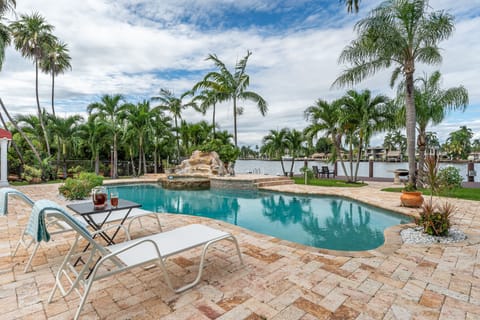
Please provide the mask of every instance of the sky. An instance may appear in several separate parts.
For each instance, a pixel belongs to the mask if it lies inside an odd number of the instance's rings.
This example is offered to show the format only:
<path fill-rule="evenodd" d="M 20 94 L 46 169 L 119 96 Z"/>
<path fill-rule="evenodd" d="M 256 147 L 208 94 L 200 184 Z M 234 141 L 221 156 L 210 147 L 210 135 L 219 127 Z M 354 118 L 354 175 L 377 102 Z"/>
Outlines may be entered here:
<path fill-rule="evenodd" d="M 261 146 L 262 138 L 272 130 L 287 128 L 301 130 L 309 124 L 304 117 L 304 110 L 320 98 L 330 101 L 341 97 L 350 89 L 360 90 L 368 89 L 375 93 L 394 97 L 396 89 L 389 86 L 391 70 L 383 70 L 353 87 L 331 88 L 332 84 L 346 66 L 337 63 L 340 53 L 356 36 L 352 26 L 382 1 L 362 0 L 359 14 L 348 14 L 344 5 L 334 0 L 203 0 L 199 1 L 187 0 L 17 0 L 17 15 L 38 12 L 55 28 L 53 33 L 68 46 L 72 60 L 72 70 L 56 78 L 55 82 L 57 115 L 66 116 L 74 114 L 86 115 L 86 107 L 91 103 L 99 101 L 103 94 L 122 94 L 128 102 L 136 103 L 157 95 L 161 88 L 171 90 L 178 96 L 190 89 L 208 72 L 216 69 L 206 58 L 209 54 L 216 54 L 232 72 L 236 62 L 252 51 L 246 71 L 250 76 L 250 90 L 262 95 L 268 103 L 268 111 L 265 117 L 261 116 L 256 106 L 250 102 L 243 102 L 244 113 L 238 117 L 238 144 L 252 147 Z M 470 103 L 465 112 L 451 112 L 441 124 L 427 129 L 436 132 L 441 142 L 445 141 L 449 133 L 465 125 L 474 132 L 474 138 L 480 138 L 480 0 L 430 0 L 433 10 L 445 10 L 455 16 L 455 31 L 449 39 L 440 43 L 443 62 L 436 66 L 416 65 L 416 76 L 441 70 L 443 89 L 463 85 L 468 90 Z M 0 96 L 11 113 L 36 114 L 35 89 L 35 70 L 32 62 L 23 58 L 9 46 L 0 76 Z M 219 128 L 233 133 L 232 103 L 217 106 L 216 120 Z M 51 78 L 47 75 L 40 75 L 40 105 L 50 111 Z M 211 122 L 211 110 L 204 116 L 192 110 L 185 110 L 183 119 L 191 123 L 203 120 Z M 374 136 L 370 144 L 375 146 L 383 144 L 383 134 Z"/>

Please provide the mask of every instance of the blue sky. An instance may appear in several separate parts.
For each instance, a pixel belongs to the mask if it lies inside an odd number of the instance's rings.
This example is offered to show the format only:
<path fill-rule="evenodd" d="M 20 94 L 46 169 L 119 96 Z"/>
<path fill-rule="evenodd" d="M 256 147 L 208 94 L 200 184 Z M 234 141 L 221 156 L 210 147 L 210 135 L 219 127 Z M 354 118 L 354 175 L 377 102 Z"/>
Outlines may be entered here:
<path fill-rule="evenodd" d="M 319 98 L 331 100 L 341 97 L 349 88 L 331 90 L 331 84 L 345 67 L 336 63 L 342 49 L 354 38 L 353 25 L 382 1 L 363 0 L 359 14 L 347 14 L 345 8 L 336 0 L 293 0 L 279 1 L 257 0 L 205 0 L 201 1 L 181 0 L 84 0 L 60 1 L 38 0 L 18 0 L 17 13 L 40 12 L 55 28 L 54 34 L 69 45 L 73 69 L 56 79 L 56 108 L 60 115 L 85 114 L 87 104 L 98 101 L 102 94 L 121 93 L 132 103 L 157 95 L 161 88 L 167 88 L 179 95 L 189 89 L 214 67 L 205 58 L 213 52 L 230 68 L 250 50 L 252 54 L 246 71 L 251 77 L 250 88 L 263 96 L 269 104 L 269 111 L 264 119 L 252 104 L 244 103 L 245 113 L 238 118 L 239 144 L 254 146 L 272 129 L 287 127 L 301 130 L 307 125 L 302 112 Z M 480 138 L 480 90 L 478 76 L 480 69 L 480 1 L 459 0 L 454 2 L 443 0 L 433 0 L 429 3 L 435 10 L 444 9 L 456 16 L 456 30 L 450 39 L 440 44 L 444 60 L 440 66 L 417 66 L 417 75 L 439 69 L 442 73 L 444 87 L 464 85 L 470 93 L 470 104 L 465 113 L 452 112 L 441 125 L 428 129 L 437 133 L 443 143 L 450 132 L 465 124 L 475 132 L 475 138 Z M 34 68 L 31 62 L 22 58 L 19 53 L 9 47 L 3 69 L 0 73 L 0 96 L 12 113 L 35 113 Z M 393 97 L 396 91 L 388 86 L 391 71 L 383 71 L 355 86 L 357 90 L 366 89 Z M 229 103 L 217 107 L 217 122 L 222 130 L 233 131 L 232 111 Z M 43 74 L 40 78 L 40 96 L 42 106 L 48 109 L 50 105 L 50 78 Z M 183 118 L 190 123 L 202 120 L 210 121 L 211 115 L 202 116 L 188 109 Z M 382 134 L 372 140 L 371 145 L 382 144 Z"/>

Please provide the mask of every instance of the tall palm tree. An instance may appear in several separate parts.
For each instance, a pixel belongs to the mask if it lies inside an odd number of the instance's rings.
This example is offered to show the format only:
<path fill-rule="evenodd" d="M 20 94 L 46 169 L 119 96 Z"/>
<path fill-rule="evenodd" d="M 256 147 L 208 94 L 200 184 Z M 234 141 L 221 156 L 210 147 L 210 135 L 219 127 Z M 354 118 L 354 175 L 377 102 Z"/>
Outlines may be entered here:
<path fill-rule="evenodd" d="M 112 172 L 113 178 L 118 178 L 118 140 L 121 129 L 121 122 L 126 106 L 122 104 L 123 96 L 118 94 L 113 95 L 103 95 L 100 102 L 93 103 L 87 106 L 87 110 L 94 118 L 98 117 L 102 121 L 104 121 L 107 125 L 111 135 L 113 146 L 113 165 Z"/>
<path fill-rule="evenodd" d="M 55 77 L 60 74 L 62 74 L 67 70 L 71 68 L 69 51 L 66 44 L 58 40 L 51 43 L 47 41 L 44 45 L 45 54 L 40 62 L 40 67 L 42 71 L 46 73 L 50 73 L 52 77 L 52 84 L 51 101 L 52 113 L 55 117 L 54 97 L 55 87 Z"/>
<path fill-rule="evenodd" d="M 335 80 L 334 85 L 342 86 L 355 84 L 383 69 L 395 66 L 390 83 L 392 87 L 401 73 L 405 79 L 406 121 L 407 145 L 409 168 L 409 183 L 416 184 L 415 133 L 416 116 L 414 97 L 414 75 L 416 63 L 436 64 L 442 61 L 438 43 L 451 35 L 454 29 L 453 16 L 443 11 L 428 12 L 429 6 L 427 0 L 389 0 L 382 3 L 365 18 L 360 20 L 354 27 L 359 37 L 343 50 L 339 58 L 340 63 L 347 62 L 353 64 Z"/>
<path fill-rule="evenodd" d="M 232 74 L 221 60 L 214 54 L 210 54 L 207 59 L 213 61 L 215 66 L 220 70 L 208 73 L 205 77 L 203 81 L 205 84 L 212 83 L 216 83 L 216 90 L 221 96 L 221 101 L 233 100 L 234 138 L 235 147 L 238 147 L 237 138 L 237 117 L 240 107 L 236 104 L 240 101 L 247 100 L 254 102 L 262 115 L 263 117 L 265 115 L 268 109 L 267 103 L 264 98 L 255 92 L 246 90 L 250 83 L 250 78 L 246 71 L 248 59 L 252 53 L 247 50 L 247 55 L 238 62 L 236 64 L 234 73 Z"/>
<path fill-rule="evenodd" d="M 159 101 L 160 104 L 155 108 L 169 113 L 173 116 L 176 134 L 177 152 L 177 162 L 180 158 L 180 146 L 179 131 L 178 120 L 182 118 L 182 111 L 188 107 L 196 107 L 195 103 L 191 101 L 187 103 L 184 103 L 183 100 L 188 96 L 192 95 L 192 91 L 187 91 L 178 97 L 171 91 L 167 89 L 162 88 L 159 95 L 151 98 L 152 101 Z"/>
<path fill-rule="evenodd" d="M 50 127 L 53 134 L 57 137 L 58 149 L 58 153 L 61 157 L 63 161 L 63 178 L 67 178 L 67 169 L 66 162 L 67 148 L 72 146 L 75 147 L 78 143 L 79 133 L 78 126 L 83 119 L 80 115 L 76 115 L 70 116 L 66 118 L 56 117 L 52 115 L 50 118 Z"/>
<path fill-rule="evenodd" d="M 10 27 L 13 37 L 16 50 L 19 50 L 24 57 L 34 60 L 36 76 L 35 89 L 38 115 L 43 132 L 48 155 L 50 156 L 50 147 L 48 139 L 48 135 L 42 116 L 42 110 L 40 106 L 38 87 L 38 81 L 39 61 L 45 56 L 44 45 L 53 42 L 57 39 L 50 33 L 53 31 L 54 27 L 46 22 L 45 18 L 41 16 L 38 12 L 36 12 L 29 16 L 24 14 L 20 15 L 20 19 L 12 23 Z"/>
<path fill-rule="evenodd" d="M 418 85 L 415 86 L 415 97 L 416 119 L 418 133 L 417 144 L 419 155 L 419 181 L 423 181 L 425 157 L 425 153 L 427 146 L 427 134 L 426 130 L 428 125 L 436 125 L 442 122 L 446 116 L 448 111 L 455 110 L 465 111 L 469 101 L 468 92 L 464 86 L 455 87 L 444 90 L 440 88 L 441 73 L 438 70 L 429 76 L 425 75 L 415 80 Z M 404 82 L 399 88 L 400 94 L 404 94 L 401 90 L 404 86 Z M 402 112 L 405 112 L 404 107 Z"/>
<path fill-rule="evenodd" d="M 370 90 L 364 90 L 360 92 L 350 89 L 342 99 L 342 115 L 341 120 L 344 126 L 349 126 L 349 131 L 354 137 L 358 138 L 358 146 L 356 162 L 355 173 L 353 172 L 352 161 L 350 161 L 350 179 L 356 182 L 363 148 L 368 145 L 373 134 L 383 131 L 392 127 L 394 124 L 395 115 L 389 104 L 390 99 L 383 95 L 372 96 Z"/>

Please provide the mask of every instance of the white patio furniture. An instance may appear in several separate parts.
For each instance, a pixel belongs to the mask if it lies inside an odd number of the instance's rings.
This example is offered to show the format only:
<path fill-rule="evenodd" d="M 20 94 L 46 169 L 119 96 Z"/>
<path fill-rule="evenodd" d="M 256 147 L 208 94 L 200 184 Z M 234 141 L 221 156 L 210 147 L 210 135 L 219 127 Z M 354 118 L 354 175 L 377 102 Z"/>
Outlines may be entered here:
<path fill-rule="evenodd" d="M 211 245 L 223 240 L 227 240 L 234 243 L 241 264 L 243 264 L 241 253 L 236 239 L 231 233 L 215 229 L 204 225 L 194 224 L 128 241 L 128 229 L 124 229 L 127 236 L 127 241 L 108 246 L 103 246 L 94 239 L 95 233 L 92 233 L 82 226 L 77 224 L 76 220 L 66 210 L 55 210 L 55 206 L 44 202 L 42 210 L 49 210 L 49 215 L 53 216 L 59 220 L 62 220 L 78 233 L 76 239 L 57 272 L 55 285 L 48 299 L 49 304 L 53 299 L 58 288 L 63 297 L 74 291 L 82 298 L 74 318 L 78 319 L 93 284 L 96 281 L 139 266 L 146 266 L 157 265 L 163 274 L 167 285 L 177 293 L 184 291 L 196 285 L 201 280 L 206 252 Z M 197 247 L 202 247 L 200 262 L 196 278 L 191 282 L 179 288 L 174 288 L 172 284 L 165 265 L 165 260 L 170 257 Z M 84 244 L 80 244 L 81 238 L 89 242 L 91 250 L 88 252 L 78 252 Z M 84 262 L 84 266 L 73 266 L 80 256 Z"/>

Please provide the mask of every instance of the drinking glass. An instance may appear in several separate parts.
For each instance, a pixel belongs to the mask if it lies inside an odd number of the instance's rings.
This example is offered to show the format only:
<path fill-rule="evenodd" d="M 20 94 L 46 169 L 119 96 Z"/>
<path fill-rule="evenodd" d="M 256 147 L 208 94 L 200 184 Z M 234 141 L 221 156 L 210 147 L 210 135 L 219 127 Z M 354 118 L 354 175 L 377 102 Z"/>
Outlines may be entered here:
<path fill-rule="evenodd" d="M 111 206 L 116 208 L 118 206 L 119 198 L 118 192 L 111 192 L 110 195 L 110 200 Z"/>

